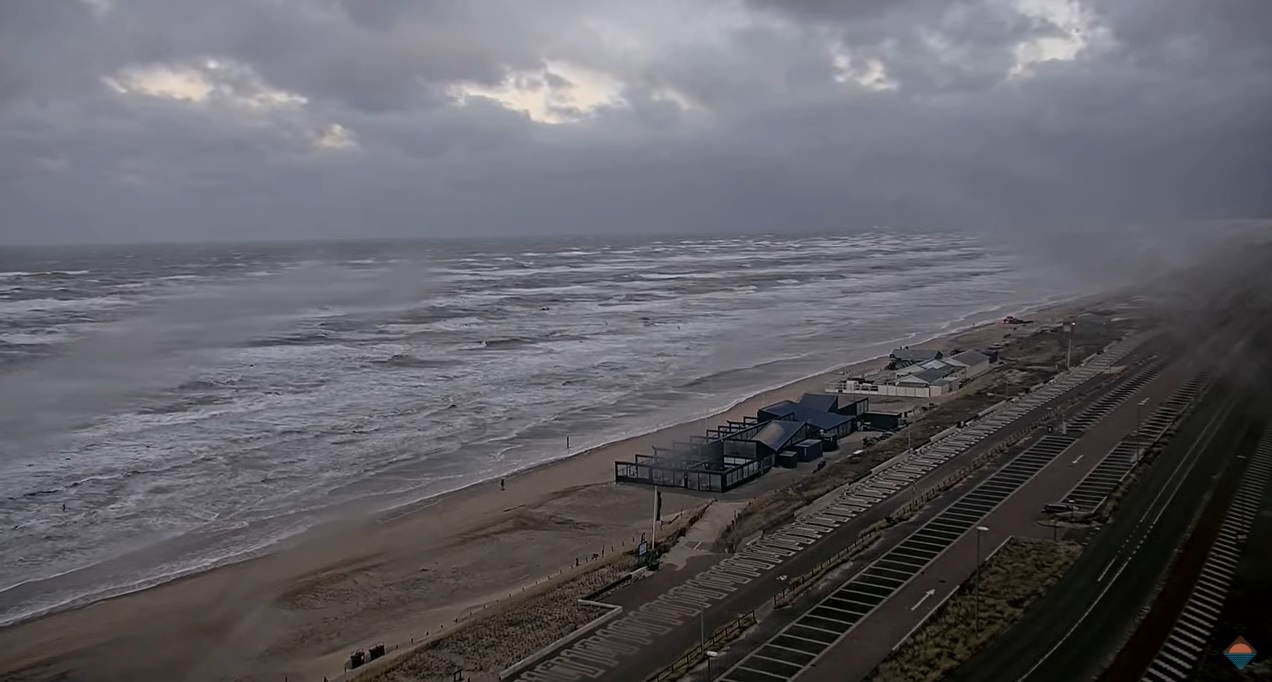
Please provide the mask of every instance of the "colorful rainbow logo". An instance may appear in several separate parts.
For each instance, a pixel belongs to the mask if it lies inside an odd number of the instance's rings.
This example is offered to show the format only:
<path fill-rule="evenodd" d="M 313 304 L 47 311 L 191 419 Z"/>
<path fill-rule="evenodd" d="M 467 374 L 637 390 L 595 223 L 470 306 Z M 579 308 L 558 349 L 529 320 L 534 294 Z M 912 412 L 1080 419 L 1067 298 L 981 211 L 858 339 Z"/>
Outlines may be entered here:
<path fill-rule="evenodd" d="M 1239 636 L 1224 652 L 1226 657 L 1231 661 L 1238 670 L 1243 669 L 1255 656 L 1257 652 L 1253 648 L 1244 638 Z"/>

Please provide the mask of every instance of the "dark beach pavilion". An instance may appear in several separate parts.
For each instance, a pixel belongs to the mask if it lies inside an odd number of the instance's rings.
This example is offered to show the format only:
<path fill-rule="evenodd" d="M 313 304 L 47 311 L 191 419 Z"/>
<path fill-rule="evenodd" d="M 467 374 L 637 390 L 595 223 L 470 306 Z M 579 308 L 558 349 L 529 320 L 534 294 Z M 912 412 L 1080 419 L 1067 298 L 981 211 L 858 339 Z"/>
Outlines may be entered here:
<path fill-rule="evenodd" d="M 615 481 L 642 483 L 722 493 L 766 473 L 774 466 L 795 467 L 799 461 L 810 461 L 821 456 L 823 451 L 837 449 L 839 439 L 853 432 L 868 406 L 868 398 L 841 401 L 841 395 L 804 394 L 798 401 L 783 401 L 760 409 L 755 418 L 747 417 L 742 422 L 731 421 L 724 427 L 709 430 L 706 437 L 694 437 L 687 443 L 673 443 L 671 448 L 653 448 L 654 455 L 636 455 L 633 461 L 615 462 Z"/>

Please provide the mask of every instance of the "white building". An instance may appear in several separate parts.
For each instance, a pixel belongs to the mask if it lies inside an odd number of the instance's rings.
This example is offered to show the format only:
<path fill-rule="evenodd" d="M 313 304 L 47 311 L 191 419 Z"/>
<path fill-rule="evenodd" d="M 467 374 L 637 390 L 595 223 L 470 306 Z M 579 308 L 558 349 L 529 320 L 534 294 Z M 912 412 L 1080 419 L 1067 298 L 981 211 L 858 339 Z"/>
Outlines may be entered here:
<path fill-rule="evenodd" d="M 910 375 L 890 381 L 876 381 L 868 379 L 844 379 L 833 382 L 826 387 L 825 392 L 906 397 L 927 398 L 942 395 L 957 388 L 957 381 L 949 378 L 940 378 L 929 381 L 927 376 Z"/>
<path fill-rule="evenodd" d="M 884 372 L 868 378 L 846 378 L 830 383 L 826 388 L 826 392 L 924 398 L 935 397 L 956 391 L 968 380 L 990 369 L 990 357 L 978 351 L 965 351 L 948 358 L 932 359 L 906 366 L 891 372 Z"/>
<path fill-rule="evenodd" d="M 936 371 L 940 372 L 944 375 L 963 369 L 964 365 L 951 363 L 946 360 L 940 359 L 935 359 L 906 366 L 894 371 L 897 377 L 915 374 L 925 371 Z"/>

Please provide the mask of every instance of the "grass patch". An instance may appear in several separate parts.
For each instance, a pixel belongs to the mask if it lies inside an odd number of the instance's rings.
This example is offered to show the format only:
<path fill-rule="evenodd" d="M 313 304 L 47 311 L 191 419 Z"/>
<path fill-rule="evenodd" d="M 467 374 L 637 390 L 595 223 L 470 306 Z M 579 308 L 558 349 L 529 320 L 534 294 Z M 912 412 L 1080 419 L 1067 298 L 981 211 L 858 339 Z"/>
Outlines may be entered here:
<path fill-rule="evenodd" d="M 1012 539 L 981 567 L 980 631 L 974 631 L 975 599 L 973 589 L 974 578 L 969 579 L 928 621 L 875 669 L 867 678 L 870 682 L 935 682 L 972 657 L 998 634 L 1017 620 L 1028 606 L 1054 584 L 1081 552 L 1081 546 L 1071 543 L 1053 543 Z"/>

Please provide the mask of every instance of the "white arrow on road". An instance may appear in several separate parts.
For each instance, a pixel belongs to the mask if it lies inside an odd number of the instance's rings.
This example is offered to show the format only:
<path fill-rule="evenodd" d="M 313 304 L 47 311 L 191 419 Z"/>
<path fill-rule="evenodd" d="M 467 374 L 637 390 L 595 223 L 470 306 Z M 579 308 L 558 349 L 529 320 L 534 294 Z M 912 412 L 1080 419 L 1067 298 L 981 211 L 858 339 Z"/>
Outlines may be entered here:
<path fill-rule="evenodd" d="M 1075 465 L 1082 459 L 1084 455 L 1079 455 L 1078 457 L 1073 460 L 1072 464 Z"/>
<path fill-rule="evenodd" d="M 935 589 L 929 589 L 923 596 L 910 610 L 914 611 L 935 593 Z"/>

